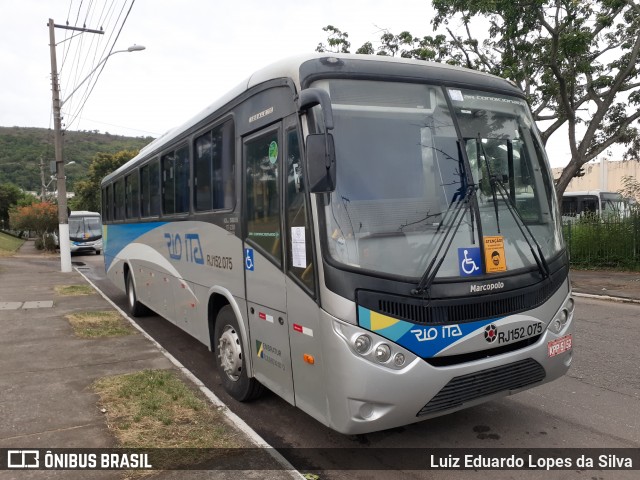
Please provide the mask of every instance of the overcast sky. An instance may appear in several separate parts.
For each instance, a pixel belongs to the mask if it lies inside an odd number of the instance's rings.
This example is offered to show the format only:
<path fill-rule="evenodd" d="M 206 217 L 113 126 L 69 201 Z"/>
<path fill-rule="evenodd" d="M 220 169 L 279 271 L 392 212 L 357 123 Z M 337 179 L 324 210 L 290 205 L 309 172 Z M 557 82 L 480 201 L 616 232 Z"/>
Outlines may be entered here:
<path fill-rule="evenodd" d="M 291 55 L 314 52 L 318 43 L 327 41 L 323 26 L 332 24 L 349 33 L 353 51 L 366 41 L 379 39 L 382 28 L 396 33 L 405 30 L 420 36 L 431 34 L 432 9 L 430 0 L 325 0 L 319 3 L 296 0 L 242 0 L 227 2 L 212 0 L 136 0 L 113 50 L 123 50 L 134 44 L 146 46 L 144 51 L 112 55 L 78 116 L 74 118 L 83 102 L 83 87 L 72 95 L 63 107 L 64 121 L 70 130 L 94 130 L 132 136 L 157 136 L 190 118 L 258 69 L 272 62 Z M 83 13 L 90 4 L 95 12 L 111 5 L 128 10 L 132 0 L 60 0 L 0 0 L 2 15 L 0 19 L 0 126 L 52 127 L 49 40 L 47 22 L 50 17 L 58 24 L 73 23 L 80 7 Z M 97 41 L 90 36 L 99 37 L 103 46 L 108 44 L 108 33 L 101 36 L 85 33 L 57 47 L 62 99 L 66 99 L 73 89 L 103 56 L 91 58 L 80 77 L 64 54 L 66 45 Z M 552 166 L 564 166 L 569 157 L 553 154 Z M 56 28 L 56 42 L 63 40 L 70 32 Z M 89 20 L 86 28 L 100 28 Z M 561 141 L 555 149 L 563 148 Z"/>

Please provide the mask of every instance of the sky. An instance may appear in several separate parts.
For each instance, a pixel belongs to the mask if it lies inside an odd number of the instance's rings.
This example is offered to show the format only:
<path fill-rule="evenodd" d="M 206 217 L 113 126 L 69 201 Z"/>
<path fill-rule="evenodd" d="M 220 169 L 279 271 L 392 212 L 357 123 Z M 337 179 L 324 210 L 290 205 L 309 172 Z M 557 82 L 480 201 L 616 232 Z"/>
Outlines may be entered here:
<path fill-rule="evenodd" d="M 314 52 L 318 42 L 326 42 L 327 35 L 321 28 L 331 24 L 349 33 L 353 52 L 365 42 L 378 40 L 383 29 L 396 33 L 406 30 L 417 36 L 431 34 L 432 7 L 430 0 L 403 0 L 399 2 L 384 0 L 325 0 L 321 3 L 296 0 L 244 0 L 232 2 L 209 0 L 135 0 L 113 50 L 125 50 L 133 44 L 146 46 L 144 51 L 120 53 L 110 56 L 88 97 L 83 96 L 94 80 L 87 80 L 76 92 L 72 91 L 107 54 L 115 36 L 109 34 L 121 23 L 112 22 L 103 35 L 85 33 L 63 42 L 72 33 L 67 30 L 55 29 L 64 121 L 68 130 L 93 130 L 131 136 L 158 136 L 192 117 L 258 69 L 285 57 Z M 122 20 L 133 0 L 0 0 L 3 14 L 0 20 L 0 126 L 52 128 L 51 72 L 48 19 L 52 18 L 56 24 L 74 23 L 80 11 L 80 26 L 86 17 L 86 28 L 100 29 L 98 12 L 113 6 L 112 13 L 123 9 Z M 567 144 L 560 139 L 553 147 L 552 167 L 564 166 L 569 158 Z M 81 41 L 86 50 L 100 42 L 101 47 L 92 49 L 90 58 L 72 57 Z M 91 5 L 92 16 L 86 16 L 87 5 Z"/>

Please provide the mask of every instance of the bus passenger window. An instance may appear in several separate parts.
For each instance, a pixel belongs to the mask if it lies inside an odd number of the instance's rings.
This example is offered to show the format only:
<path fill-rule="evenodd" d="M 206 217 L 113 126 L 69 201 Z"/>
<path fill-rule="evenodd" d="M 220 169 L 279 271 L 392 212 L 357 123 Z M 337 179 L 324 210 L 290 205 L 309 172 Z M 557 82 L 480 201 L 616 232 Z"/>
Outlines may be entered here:
<path fill-rule="evenodd" d="M 119 179 L 114 185 L 114 220 L 124 220 L 124 206 L 125 200 L 124 183 L 124 179 Z"/>
<path fill-rule="evenodd" d="M 194 146 L 194 196 L 195 210 L 200 211 L 215 210 L 233 208 L 233 169 L 234 162 L 233 147 L 233 123 L 229 121 L 195 139 Z"/>
<path fill-rule="evenodd" d="M 160 183 L 160 170 L 159 163 L 157 160 L 149 164 L 149 190 L 150 196 L 149 203 L 151 216 L 156 216 L 160 215 L 161 206 Z"/>
<path fill-rule="evenodd" d="M 164 214 L 171 214 L 175 213 L 175 166 L 175 158 L 173 153 L 162 156 L 162 189 L 163 211 Z"/>
<path fill-rule="evenodd" d="M 139 203 L 138 180 L 138 176 L 137 171 L 135 171 L 125 178 L 125 191 L 126 201 L 125 208 L 126 218 L 137 218 L 139 214 Z"/>
<path fill-rule="evenodd" d="M 280 266 L 282 260 L 281 243 L 279 192 L 279 162 L 281 154 L 278 147 L 278 132 L 272 132 L 245 143 L 246 172 L 247 218 L 248 238 L 261 247 L 268 254 L 275 258 Z"/>
<path fill-rule="evenodd" d="M 175 186 L 175 213 L 184 213 L 189 212 L 189 176 L 189 146 L 185 146 L 178 149 L 175 153 L 175 169 L 176 173 Z"/>

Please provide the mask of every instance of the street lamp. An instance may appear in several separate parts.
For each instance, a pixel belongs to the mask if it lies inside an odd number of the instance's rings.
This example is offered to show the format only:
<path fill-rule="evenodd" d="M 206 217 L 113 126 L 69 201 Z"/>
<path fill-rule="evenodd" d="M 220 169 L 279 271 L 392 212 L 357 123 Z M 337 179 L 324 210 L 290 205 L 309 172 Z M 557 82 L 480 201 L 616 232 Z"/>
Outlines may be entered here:
<path fill-rule="evenodd" d="M 108 58 L 117 53 L 138 51 L 146 49 L 140 45 L 134 45 L 125 50 L 120 50 L 112 52 L 99 62 L 95 67 L 64 100 L 60 100 L 57 67 L 55 33 L 55 25 L 53 20 L 49 18 L 50 49 L 52 77 L 52 88 L 55 155 L 57 180 L 58 202 L 59 236 L 61 271 L 67 273 L 72 271 L 71 262 L 70 244 L 66 192 L 66 187 L 62 149 L 62 134 L 61 107 L 93 74 L 96 70 L 106 62 Z"/>

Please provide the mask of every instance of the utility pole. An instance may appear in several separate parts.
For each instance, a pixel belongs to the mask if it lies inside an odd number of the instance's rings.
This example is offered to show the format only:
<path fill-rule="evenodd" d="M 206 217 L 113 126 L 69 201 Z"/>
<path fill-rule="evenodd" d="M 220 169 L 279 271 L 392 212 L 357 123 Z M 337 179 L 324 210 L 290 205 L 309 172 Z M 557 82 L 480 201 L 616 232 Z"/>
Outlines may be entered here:
<path fill-rule="evenodd" d="M 40 169 L 41 189 L 41 201 L 45 201 L 46 199 L 46 193 L 45 172 L 45 168 L 44 170 L 45 165 L 42 157 L 41 156 L 39 165 Z"/>
<path fill-rule="evenodd" d="M 71 262 L 66 186 L 64 169 L 61 107 L 62 103 L 60 99 L 59 84 L 56 53 L 55 28 L 62 28 L 72 30 L 102 34 L 102 31 L 83 28 L 71 27 L 63 25 L 55 25 L 53 19 L 49 19 L 48 25 L 49 29 L 51 65 L 52 98 L 53 104 L 54 134 L 55 156 L 56 168 L 58 208 L 59 232 L 59 240 L 61 264 L 61 271 L 67 273 L 72 271 Z"/>

